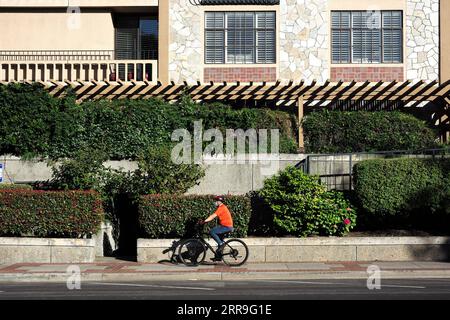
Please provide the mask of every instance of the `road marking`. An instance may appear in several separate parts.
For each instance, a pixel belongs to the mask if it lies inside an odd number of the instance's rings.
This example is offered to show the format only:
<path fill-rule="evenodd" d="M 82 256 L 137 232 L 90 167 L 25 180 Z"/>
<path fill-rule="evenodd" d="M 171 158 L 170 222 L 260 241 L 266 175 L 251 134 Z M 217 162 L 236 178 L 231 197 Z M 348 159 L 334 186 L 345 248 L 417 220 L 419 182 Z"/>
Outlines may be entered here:
<path fill-rule="evenodd" d="M 177 289 L 196 290 L 214 291 L 216 290 L 212 288 L 194 287 L 189 287 L 171 286 L 153 285 L 135 284 L 115 283 L 90 283 L 93 284 L 97 285 L 114 286 L 121 286 L 140 287 L 151 287 L 158 288 Z"/>
<path fill-rule="evenodd" d="M 347 283 L 341 283 L 321 282 L 315 282 L 297 281 L 265 281 L 268 282 L 287 283 L 302 284 L 308 284 L 327 285 L 351 285 L 353 284 Z M 426 287 L 420 286 L 415 286 L 395 285 L 389 285 L 381 284 L 381 287 L 403 288 L 423 289 L 426 289 Z"/>
<path fill-rule="evenodd" d="M 411 288 L 422 289 L 426 289 L 426 287 L 416 286 L 409 286 L 393 285 L 387 285 L 381 284 L 382 289 L 384 287 L 401 288 Z"/>
<path fill-rule="evenodd" d="M 315 282 L 297 281 L 287 281 L 289 280 L 283 281 L 278 281 L 272 280 L 274 281 L 265 281 L 263 282 L 280 283 L 285 283 L 302 284 L 312 284 L 329 285 L 348 285 L 343 283 L 319 282 Z"/>

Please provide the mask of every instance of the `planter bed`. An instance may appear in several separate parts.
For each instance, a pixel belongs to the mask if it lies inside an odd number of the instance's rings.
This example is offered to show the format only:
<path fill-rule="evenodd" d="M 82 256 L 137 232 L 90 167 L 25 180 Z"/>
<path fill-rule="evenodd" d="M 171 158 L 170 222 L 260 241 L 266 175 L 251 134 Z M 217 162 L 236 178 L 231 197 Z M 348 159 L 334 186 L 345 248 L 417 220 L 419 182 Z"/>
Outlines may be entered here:
<path fill-rule="evenodd" d="M 95 259 L 95 239 L 67 239 L 45 238 L 26 238 L 0 237 L 0 264 L 29 263 L 92 263 Z"/>
<path fill-rule="evenodd" d="M 318 237 L 316 238 L 247 238 L 243 239 L 249 247 L 250 255 L 248 262 L 261 263 L 268 262 L 328 262 L 351 261 L 450 261 L 450 237 L 345 237 L 341 238 L 335 237 Z M 172 251 L 165 252 L 178 240 L 172 239 L 138 239 L 138 262 L 154 263 L 171 260 Z"/>

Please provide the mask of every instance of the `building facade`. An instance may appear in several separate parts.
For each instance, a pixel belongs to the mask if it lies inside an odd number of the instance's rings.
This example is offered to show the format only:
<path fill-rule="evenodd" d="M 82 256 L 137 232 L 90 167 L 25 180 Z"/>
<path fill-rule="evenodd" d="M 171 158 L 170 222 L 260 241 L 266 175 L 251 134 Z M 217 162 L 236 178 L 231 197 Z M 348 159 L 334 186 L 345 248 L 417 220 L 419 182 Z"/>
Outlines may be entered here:
<path fill-rule="evenodd" d="M 445 16 L 450 14 L 450 0 L 190 0 L 0 0 L 0 81 L 52 81 L 122 80 L 174 82 L 274 82 L 278 80 L 333 81 L 403 81 L 407 80 L 444 81 L 450 79 L 450 25 Z"/>

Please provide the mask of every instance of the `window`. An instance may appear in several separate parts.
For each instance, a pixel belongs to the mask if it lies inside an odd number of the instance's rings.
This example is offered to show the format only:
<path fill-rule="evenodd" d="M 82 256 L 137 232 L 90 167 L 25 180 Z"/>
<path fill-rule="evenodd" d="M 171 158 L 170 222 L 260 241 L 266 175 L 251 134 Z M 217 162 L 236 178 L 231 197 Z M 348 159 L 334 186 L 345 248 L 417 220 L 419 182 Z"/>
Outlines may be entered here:
<path fill-rule="evenodd" d="M 205 63 L 210 64 L 266 64 L 275 63 L 275 12 L 206 12 L 205 17 Z"/>
<path fill-rule="evenodd" d="M 154 60 L 158 59 L 158 21 L 156 16 L 142 16 L 134 14 L 124 15 L 126 14 L 117 14 L 114 19 L 115 31 L 115 58 L 120 60 L 125 59 L 125 60 L 144 59 Z"/>
<path fill-rule="evenodd" d="M 332 63 L 402 63 L 403 59 L 403 24 L 402 11 L 333 11 L 332 16 Z"/>

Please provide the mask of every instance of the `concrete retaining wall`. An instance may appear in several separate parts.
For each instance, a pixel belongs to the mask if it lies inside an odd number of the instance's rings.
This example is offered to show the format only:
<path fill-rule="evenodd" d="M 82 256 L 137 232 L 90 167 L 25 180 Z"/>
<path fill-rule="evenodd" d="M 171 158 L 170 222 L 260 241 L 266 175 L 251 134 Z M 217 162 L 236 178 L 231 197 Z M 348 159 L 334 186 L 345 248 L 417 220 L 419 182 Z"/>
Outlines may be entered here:
<path fill-rule="evenodd" d="M 200 182 L 200 184 L 188 190 L 187 194 L 245 194 L 250 191 L 257 190 L 263 187 L 263 183 L 266 178 L 274 175 L 285 168 L 289 165 L 295 165 L 307 157 L 302 154 L 281 154 L 277 160 L 246 160 L 245 163 L 237 163 L 237 160 L 228 160 L 204 159 L 204 166 L 206 170 L 206 175 Z M 0 161 L 4 165 L 3 176 L 3 181 L 7 183 L 26 183 L 50 180 L 52 176 L 52 171 L 45 161 L 34 160 L 24 161 L 17 157 L 5 156 L 1 156 Z M 103 165 L 116 169 L 120 169 L 124 171 L 132 171 L 137 169 L 137 163 L 129 161 L 108 161 Z"/>
<path fill-rule="evenodd" d="M 251 238 L 243 239 L 248 246 L 250 253 L 249 262 L 257 263 L 272 262 L 327 262 L 350 261 L 450 261 L 450 237 L 381 237 L 339 238 L 331 237 L 329 238 L 308 238 L 304 239 L 290 238 Z M 160 240 L 138 239 L 138 262 L 158 262 L 170 260 L 173 251 L 165 252 L 178 240 Z M 213 240 L 209 244 L 214 245 Z"/>
<path fill-rule="evenodd" d="M 92 263 L 95 259 L 95 240 L 91 239 L 55 239 L 33 238 L 4 238 L 0 237 L 0 264 L 29 263 Z"/>

